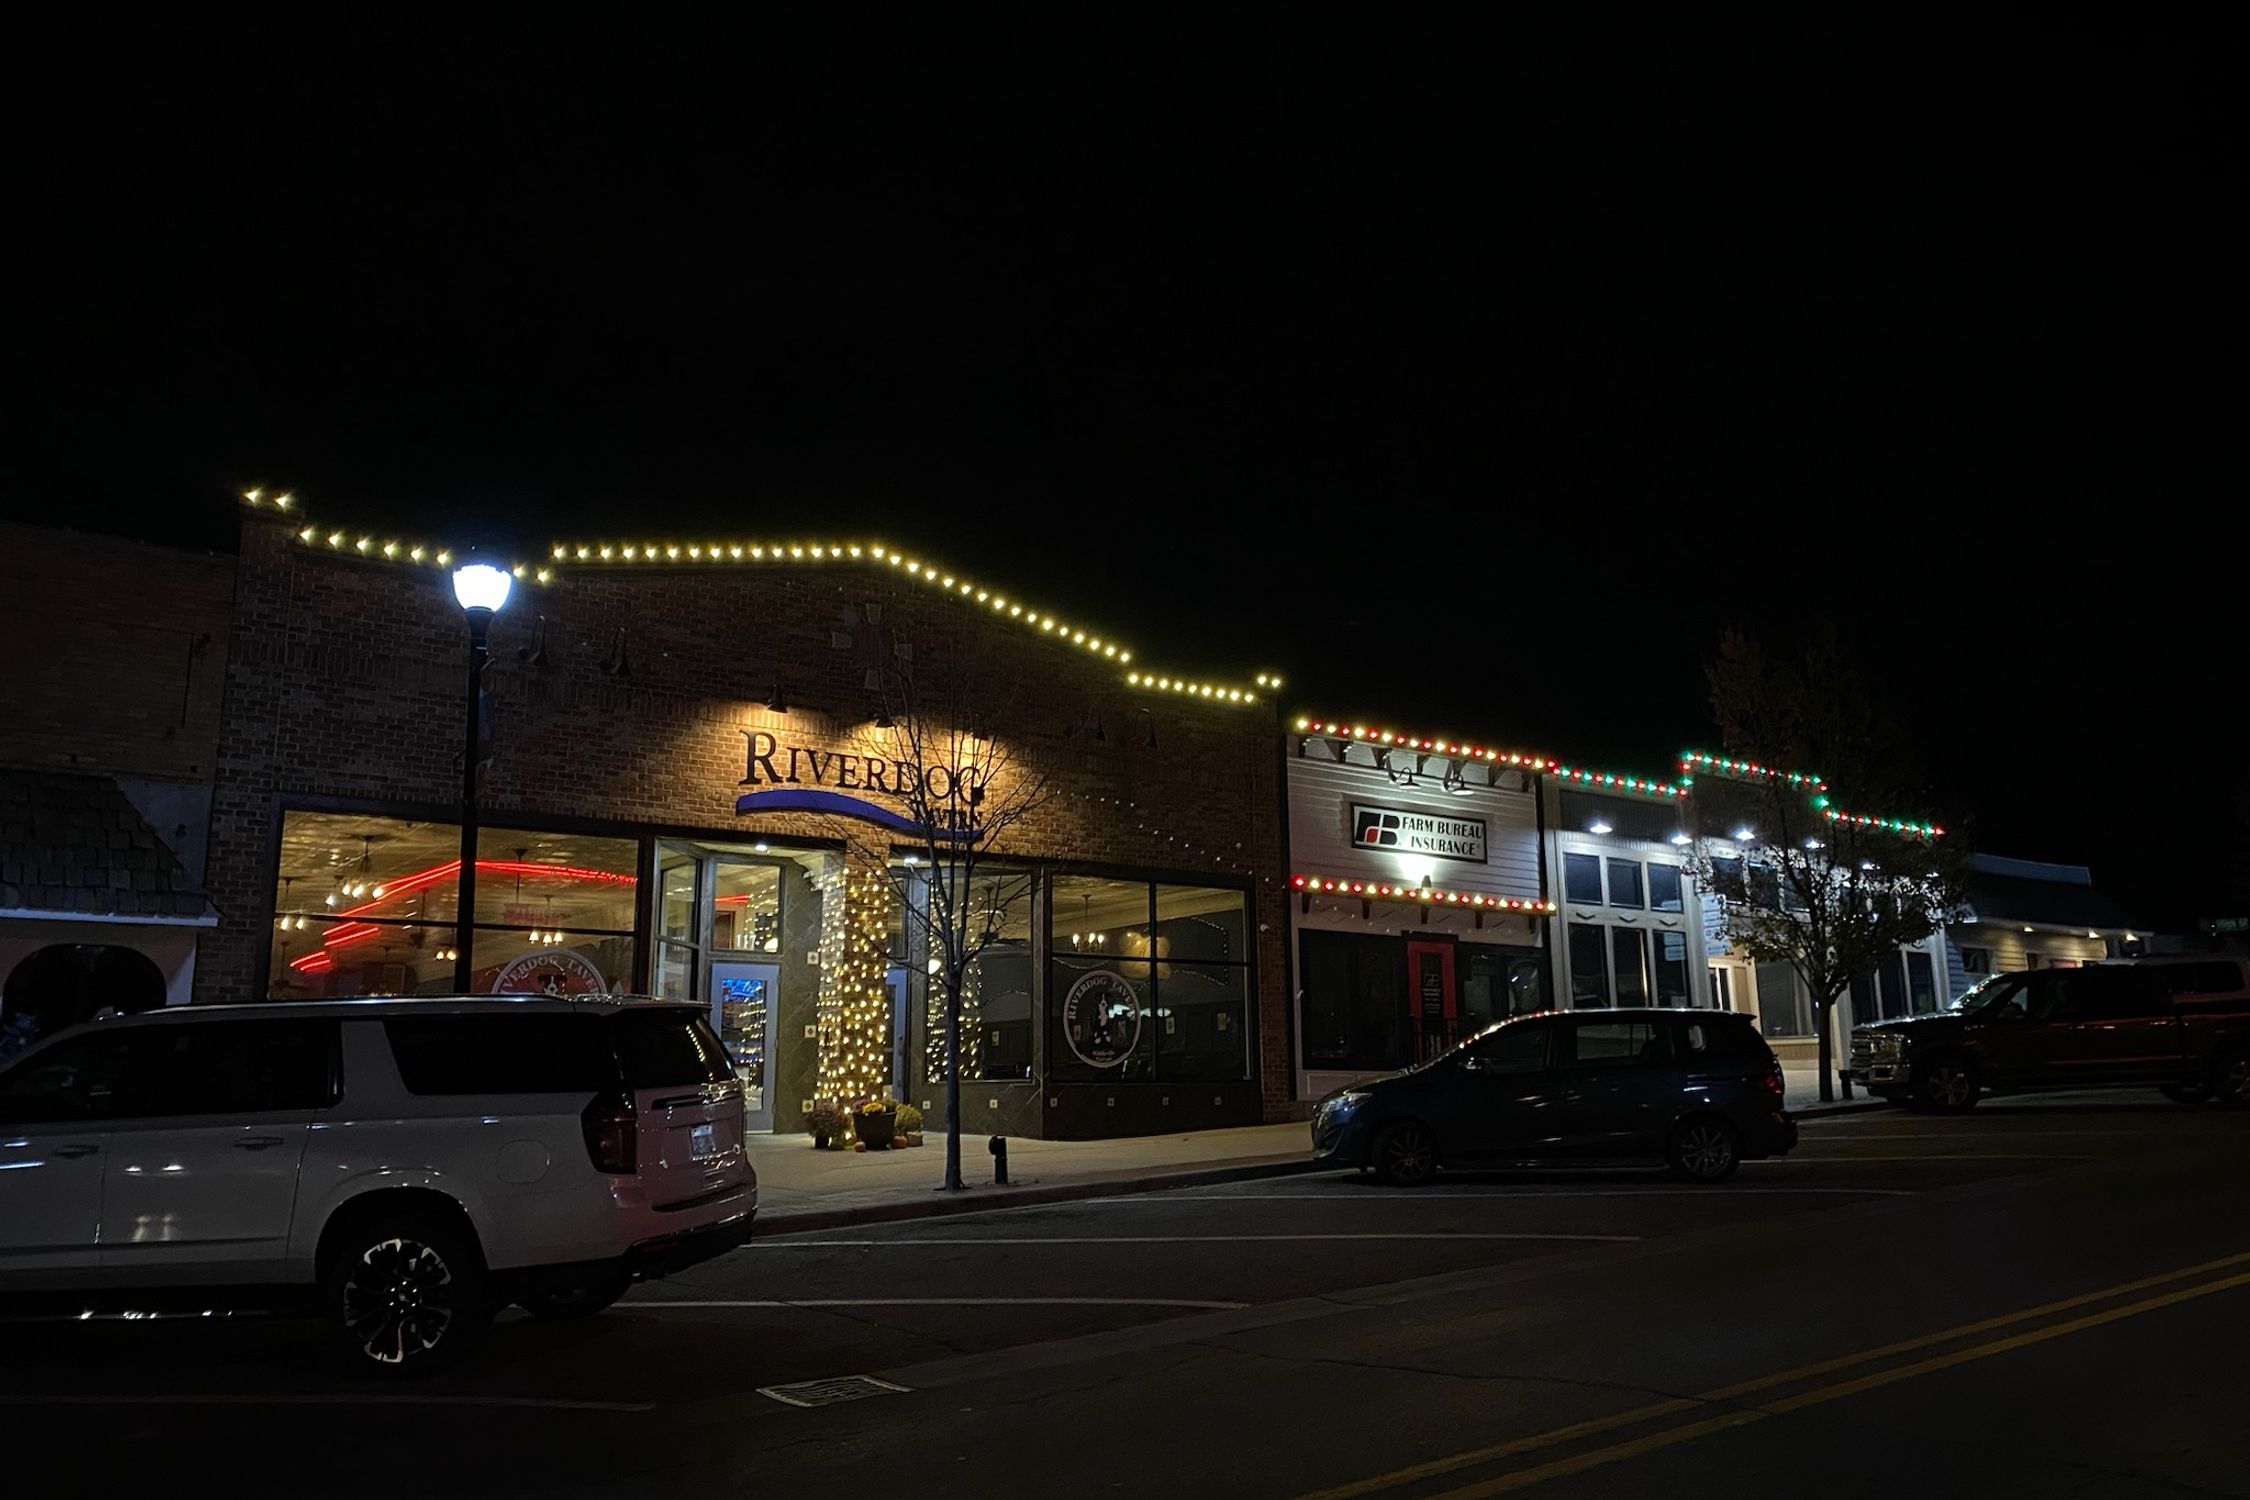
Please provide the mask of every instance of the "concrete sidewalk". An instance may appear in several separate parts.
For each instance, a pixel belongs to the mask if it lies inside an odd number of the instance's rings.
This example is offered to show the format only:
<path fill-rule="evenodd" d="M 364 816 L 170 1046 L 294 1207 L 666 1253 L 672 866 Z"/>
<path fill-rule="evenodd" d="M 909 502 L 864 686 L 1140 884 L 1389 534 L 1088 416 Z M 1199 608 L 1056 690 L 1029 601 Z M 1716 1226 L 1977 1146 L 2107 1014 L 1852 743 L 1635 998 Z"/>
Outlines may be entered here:
<path fill-rule="evenodd" d="M 995 1186 L 987 1136 L 964 1137 L 962 1151 L 963 1193 L 943 1194 L 943 1137 L 931 1132 L 924 1147 L 881 1152 L 815 1151 L 805 1134 L 752 1135 L 747 1139 L 760 1186 L 760 1230 L 776 1233 L 976 1211 L 998 1206 L 1035 1204 L 1314 1170 L 1307 1123 L 1285 1123 L 1211 1131 L 1090 1141 L 1008 1140 L 1010 1185 Z M 1787 1107 L 1801 1119 L 1886 1106 L 1864 1098 L 1820 1106 L 1814 1072 L 1785 1074 Z"/>
<path fill-rule="evenodd" d="M 1275 1175 L 1312 1169 L 1308 1124 L 1289 1122 L 1233 1129 L 1092 1141 L 1008 1140 L 1010 1186 L 995 1187 L 987 1136 L 963 1137 L 962 1177 L 972 1187 L 958 1194 L 943 1194 L 944 1150 L 942 1134 L 931 1132 L 924 1147 L 881 1152 L 815 1151 L 805 1134 L 750 1135 L 750 1156 L 760 1184 L 760 1230 L 771 1233 L 1054 1201 L 1249 1176 Z"/>

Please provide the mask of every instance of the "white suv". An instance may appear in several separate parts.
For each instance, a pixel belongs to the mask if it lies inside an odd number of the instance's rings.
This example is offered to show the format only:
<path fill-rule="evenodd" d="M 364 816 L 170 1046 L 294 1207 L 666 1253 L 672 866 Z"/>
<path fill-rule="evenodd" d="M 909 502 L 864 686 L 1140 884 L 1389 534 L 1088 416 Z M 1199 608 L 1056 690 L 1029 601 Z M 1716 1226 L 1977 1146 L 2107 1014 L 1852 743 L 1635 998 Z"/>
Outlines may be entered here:
<path fill-rule="evenodd" d="M 746 1242 L 758 1197 L 744 1147 L 741 1088 L 700 1006 L 641 1000 L 496 997 L 186 1006 L 90 1023 L 45 1041 L 0 1071 L 0 1290 L 147 1307 L 192 1288 L 201 1303 L 316 1291 L 350 1362 L 370 1371 L 416 1374 L 441 1364 L 509 1301 L 542 1316 L 585 1316 L 611 1304 L 635 1278 L 659 1276 Z"/>

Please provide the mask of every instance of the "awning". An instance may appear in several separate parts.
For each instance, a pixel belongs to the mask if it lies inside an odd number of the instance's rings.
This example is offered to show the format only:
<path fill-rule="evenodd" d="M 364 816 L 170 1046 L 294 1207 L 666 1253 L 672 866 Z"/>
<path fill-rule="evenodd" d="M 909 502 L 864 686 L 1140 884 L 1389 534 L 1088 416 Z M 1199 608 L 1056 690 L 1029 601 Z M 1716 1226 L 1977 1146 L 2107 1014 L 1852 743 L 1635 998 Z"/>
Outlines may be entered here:
<path fill-rule="evenodd" d="M 172 851 L 113 780 L 103 776 L 24 770 L 0 770 L 0 919 L 30 919 L 159 926 L 215 927 L 218 917 Z"/>

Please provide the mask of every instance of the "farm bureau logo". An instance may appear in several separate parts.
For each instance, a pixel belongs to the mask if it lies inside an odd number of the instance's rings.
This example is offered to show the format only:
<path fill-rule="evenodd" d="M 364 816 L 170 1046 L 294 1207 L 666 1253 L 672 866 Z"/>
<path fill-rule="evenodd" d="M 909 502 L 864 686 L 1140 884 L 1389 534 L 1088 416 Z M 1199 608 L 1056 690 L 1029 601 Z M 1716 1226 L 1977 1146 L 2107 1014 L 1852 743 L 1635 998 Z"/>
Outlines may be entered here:
<path fill-rule="evenodd" d="M 1353 845 L 1363 848 L 1392 850 L 1480 864 L 1486 860 L 1486 824 L 1483 819 L 1433 814 L 1408 809 L 1352 804 Z"/>

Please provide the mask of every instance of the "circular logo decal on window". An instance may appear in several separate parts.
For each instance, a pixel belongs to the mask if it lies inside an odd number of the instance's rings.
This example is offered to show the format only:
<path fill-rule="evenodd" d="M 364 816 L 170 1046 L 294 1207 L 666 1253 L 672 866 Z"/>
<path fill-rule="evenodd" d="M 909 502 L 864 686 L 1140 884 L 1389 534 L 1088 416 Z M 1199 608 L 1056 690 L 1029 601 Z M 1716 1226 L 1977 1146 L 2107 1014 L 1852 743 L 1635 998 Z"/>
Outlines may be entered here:
<path fill-rule="evenodd" d="M 499 968 L 489 991 L 496 994 L 552 994 L 559 995 L 600 994 L 607 991 L 609 985 L 600 970 L 588 959 L 574 950 L 559 948 L 525 954 Z"/>
<path fill-rule="evenodd" d="M 1098 1069 L 1121 1065 L 1137 1044 L 1142 1021 L 1142 1009 L 1138 994 L 1127 980 L 1113 971 L 1097 970 L 1084 975 L 1068 990 L 1064 1006 L 1064 1034 L 1072 1051 L 1084 1062 Z"/>

